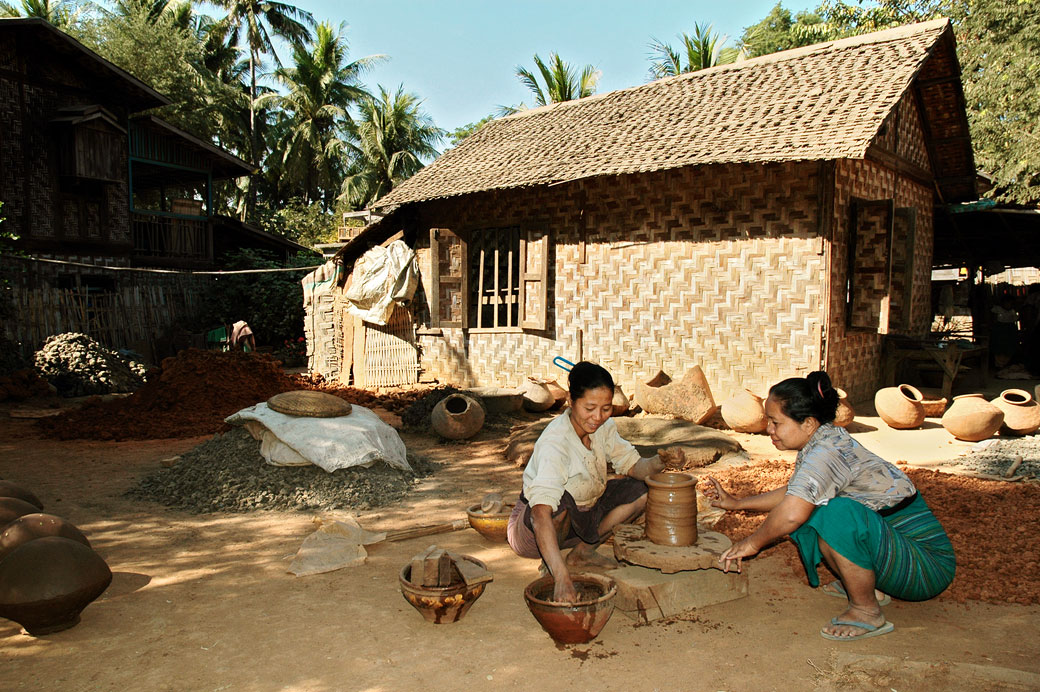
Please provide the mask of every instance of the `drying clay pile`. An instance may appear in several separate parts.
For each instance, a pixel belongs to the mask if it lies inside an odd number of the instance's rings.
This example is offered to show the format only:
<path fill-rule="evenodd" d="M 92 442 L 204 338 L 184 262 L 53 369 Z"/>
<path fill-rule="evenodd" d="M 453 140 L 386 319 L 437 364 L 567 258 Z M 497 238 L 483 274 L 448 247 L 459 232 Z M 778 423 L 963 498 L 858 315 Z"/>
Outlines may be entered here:
<path fill-rule="evenodd" d="M 939 598 L 963 602 L 969 599 L 997 603 L 1013 603 L 1031 605 L 1040 603 L 1040 548 L 1035 541 L 1034 528 L 1040 524 L 1040 483 L 1008 483 L 904 467 L 946 530 L 954 546 L 957 560 L 957 572 L 953 583 Z M 711 473 L 731 492 L 740 496 L 768 491 L 786 483 L 794 466 L 781 460 L 772 460 L 753 466 L 744 466 Z M 766 515 L 754 513 L 727 512 L 713 529 L 736 541 L 750 535 L 761 523 Z M 785 557 L 797 578 L 804 582 L 805 576 L 791 541 L 783 541 L 777 546 L 767 550 L 766 554 L 778 552 Z M 834 577 L 823 578 L 825 568 L 821 566 L 821 581 L 828 581 Z M 702 481 L 701 490 L 705 489 L 707 481 Z"/>
<path fill-rule="evenodd" d="M 366 509 L 396 502 L 409 492 L 418 477 L 432 474 L 434 465 L 409 453 L 408 460 L 416 475 L 405 474 L 380 463 L 370 468 L 346 468 L 330 473 L 316 466 L 282 467 L 268 465 L 259 452 L 260 443 L 240 426 L 208 440 L 184 455 L 170 468 L 164 468 L 144 478 L 126 493 L 128 497 L 159 502 L 170 507 L 194 513 L 213 512 L 247 512 L 257 510 L 293 509 L 304 510 Z"/>
<path fill-rule="evenodd" d="M 103 559 L 92 549 L 88 540 L 78 528 L 58 516 L 42 513 L 43 505 L 32 492 L 15 484 L 0 480 L 0 617 L 19 622 L 31 636 L 42 635 L 70 628 L 79 622 L 81 611 L 108 588 L 113 574 Z"/>
<path fill-rule="evenodd" d="M 36 370 L 31 368 L 27 368 L 14 371 L 4 375 L 0 375 L 0 401 L 10 400 L 17 401 L 38 397 L 52 395 L 54 388 L 45 380 L 41 378 Z"/>
<path fill-rule="evenodd" d="M 131 392 L 140 388 L 145 380 L 145 366 L 103 346 L 89 336 L 79 333 L 66 333 L 50 337 L 35 355 L 35 365 L 40 374 L 50 382 L 62 396 L 68 397 Z"/>

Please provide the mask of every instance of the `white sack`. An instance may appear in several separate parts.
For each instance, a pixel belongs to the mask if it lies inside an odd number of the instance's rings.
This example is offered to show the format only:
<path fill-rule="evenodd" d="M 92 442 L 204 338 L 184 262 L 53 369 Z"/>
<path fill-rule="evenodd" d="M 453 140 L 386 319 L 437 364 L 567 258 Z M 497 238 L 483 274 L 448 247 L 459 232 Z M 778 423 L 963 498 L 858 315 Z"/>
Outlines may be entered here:
<path fill-rule="evenodd" d="M 358 565 L 365 561 L 367 553 L 362 546 L 380 542 L 385 539 L 386 534 L 373 532 L 363 529 L 352 514 L 340 517 L 315 517 L 314 524 L 318 527 L 316 531 L 306 538 L 296 554 L 288 570 L 297 576 L 304 576 L 333 571 L 345 567 Z"/>
<path fill-rule="evenodd" d="M 368 468 L 380 460 L 401 471 L 412 472 L 406 456 L 406 447 L 397 432 L 367 408 L 353 404 L 350 415 L 325 418 L 287 415 L 271 410 L 265 402 L 244 409 L 226 418 L 226 423 L 246 426 L 255 437 L 261 440 L 261 453 L 270 465 L 300 465 L 301 460 L 312 463 L 330 472 L 343 468 L 358 466 Z M 261 424 L 262 428 L 247 424 L 251 421 Z"/>
<path fill-rule="evenodd" d="M 386 247 L 376 246 L 367 251 L 356 263 L 353 270 L 351 283 L 344 293 L 347 304 L 347 311 L 367 322 L 385 326 L 396 303 L 404 304 L 412 298 L 417 288 L 419 271 L 416 253 L 399 239 Z"/>
<path fill-rule="evenodd" d="M 337 282 L 341 271 L 340 263 L 330 260 L 308 274 L 301 280 L 304 296 L 303 301 L 304 305 L 308 305 L 317 297 L 331 291 Z"/>

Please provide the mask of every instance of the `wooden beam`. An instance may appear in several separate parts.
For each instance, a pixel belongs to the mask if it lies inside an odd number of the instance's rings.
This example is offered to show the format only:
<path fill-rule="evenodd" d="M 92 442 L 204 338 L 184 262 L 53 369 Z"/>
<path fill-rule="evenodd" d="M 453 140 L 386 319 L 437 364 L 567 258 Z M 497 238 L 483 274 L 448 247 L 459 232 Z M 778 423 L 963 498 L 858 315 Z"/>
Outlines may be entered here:
<path fill-rule="evenodd" d="M 931 187 L 935 179 L 931 173 L 905 158 L 874 145 L 870 145 L 867 150 L 866 157 L 890 168 L 901 174 L 906 176 L 921 184 Z"/>

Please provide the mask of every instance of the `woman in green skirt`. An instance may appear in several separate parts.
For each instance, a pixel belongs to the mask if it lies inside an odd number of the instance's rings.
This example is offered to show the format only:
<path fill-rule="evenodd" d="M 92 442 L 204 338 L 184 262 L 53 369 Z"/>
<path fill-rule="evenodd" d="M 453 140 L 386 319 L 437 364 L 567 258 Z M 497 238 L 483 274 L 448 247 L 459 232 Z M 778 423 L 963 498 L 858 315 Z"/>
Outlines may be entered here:
<path fill-rule="evenodd" d="M 715 478 L 709 478 L 718 497 L 711 503 L 726 510 L 767 511 L 769 516 L 753 534 L 731 546 L 720 558 L 724 571 L 741 570 L 741 561 L 788 534 L 797 547 L 811 586 L 820 586 L 816 568 L 822 560 L 840 579 L 823 587 L 824 593 L 848 599 L 848 608 L 820 631 L 823 638 L 844 641 L 886 634 L 894 629 L 880 610 L 892 597 L 916 601 L 934 598 L 950 584 L 955 574 L 955 555 L 946 533 L 906 474 L 860 445 L 844 429 L 833 425 L 839 398 L 826 373 L 815 372 L 804 378 L 790 378 L 773 386 L 765 403 L 769 436 L 779 450 L 798 450 L 795 468 L 787 484 L 769 492 L 739 499 L 725 491 Z"/>

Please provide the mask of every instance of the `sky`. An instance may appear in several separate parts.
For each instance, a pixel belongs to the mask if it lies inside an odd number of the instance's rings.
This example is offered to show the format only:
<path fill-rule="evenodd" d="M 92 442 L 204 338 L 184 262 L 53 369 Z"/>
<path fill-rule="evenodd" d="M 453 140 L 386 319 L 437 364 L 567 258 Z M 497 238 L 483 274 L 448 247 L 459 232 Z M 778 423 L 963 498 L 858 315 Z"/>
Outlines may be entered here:
<path fill-rule="evenodd" d="M 695 23 L 712 24 L 713 31 L 736 41 L 746 27 L 766 17 L 776 0 L 529 0 L 286 0 L 334 26 L 345 23 L 350 60 L 381 53 L 391 59 L 367 72 L 363 81 L 374 92 L 378 84 L 394 91 L 400 85 L 423 100 L 423 107 L 438 126 L 449 131 L 497 113 L 500 105 L 534 104 L 531 95 L 514 74 L 518 65 L 535 71 L 533 54 L 547 60 L 551 50 L 573 65 L 593 64 L 601 73 L 597 94 L 647 82 L 651 36 L 676 46 L 679 32 L 692 33 Z M 820 3 L 791 0 L 783 5 L 793 13 Z M 284 62 L 292 57 L 286 49 L 278 51 Z"/>

